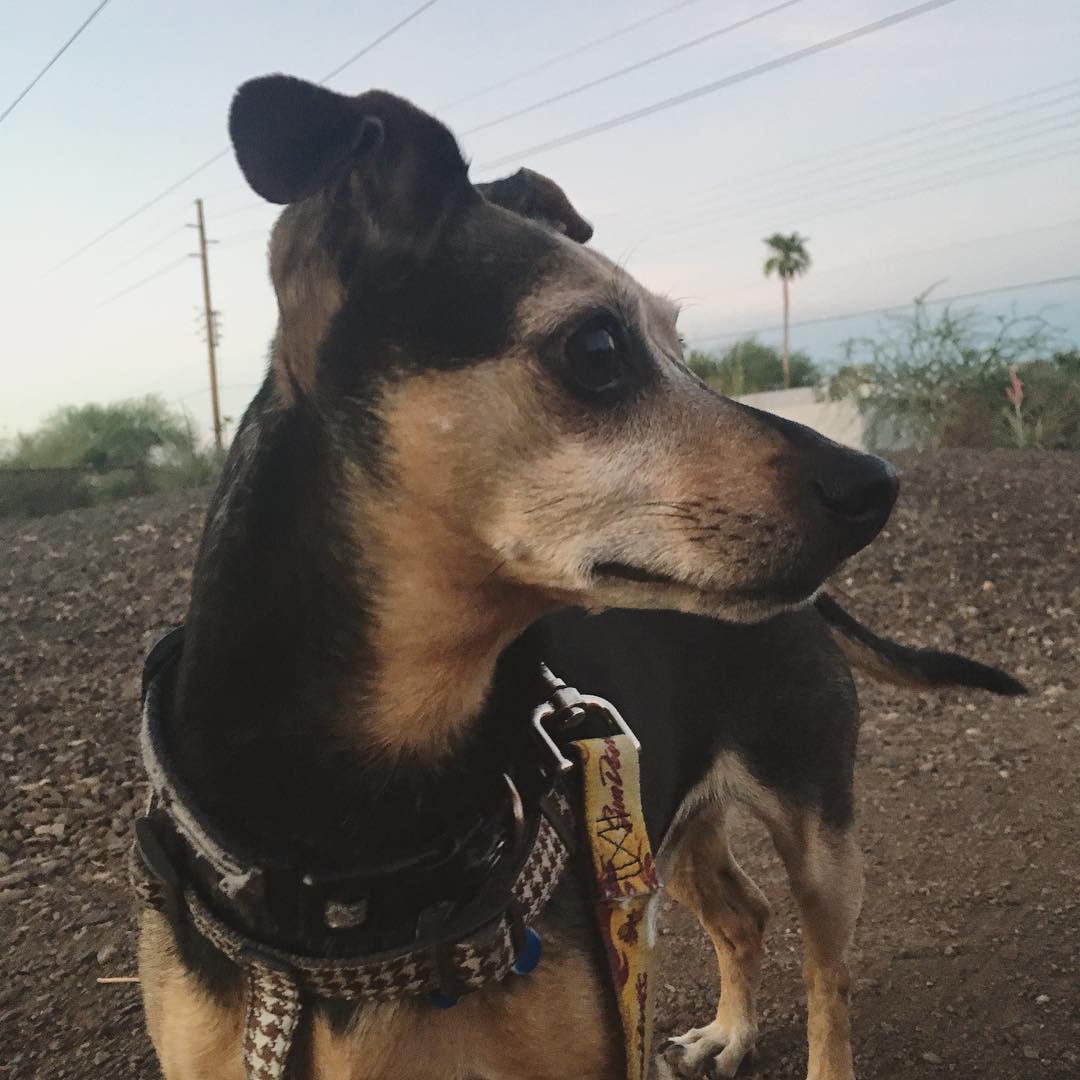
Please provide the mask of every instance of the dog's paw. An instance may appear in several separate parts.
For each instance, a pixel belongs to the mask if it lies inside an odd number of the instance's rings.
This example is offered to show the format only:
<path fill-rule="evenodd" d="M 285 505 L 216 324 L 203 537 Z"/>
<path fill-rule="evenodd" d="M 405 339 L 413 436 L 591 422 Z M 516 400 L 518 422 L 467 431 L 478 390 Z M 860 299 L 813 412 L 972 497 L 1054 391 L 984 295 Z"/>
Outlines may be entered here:
<path fill-rule="evenodd" d="M 668 1039 L 660 1049 L 660 1077 L 675 1077 L 705 1080 L 734 1077 L 743 1061 L 752 1052 L 757 1032 L 751 1025 L 731 1026 L 715 1021 L 706 1026 L 689 1030 L 684 1035 Z"/>

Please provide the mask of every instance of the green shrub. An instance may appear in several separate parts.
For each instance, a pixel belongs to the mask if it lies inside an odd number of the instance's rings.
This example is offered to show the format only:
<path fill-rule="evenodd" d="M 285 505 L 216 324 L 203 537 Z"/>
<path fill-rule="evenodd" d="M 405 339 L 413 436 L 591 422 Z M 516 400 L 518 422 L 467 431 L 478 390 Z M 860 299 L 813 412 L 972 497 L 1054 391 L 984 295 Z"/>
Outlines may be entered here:
<path fill-rule="evenodd" d="M 784 385 L 782 357 L 779 351 L 754 339 L 747 339 L 736 342 L 719 355 L 695 350 L 690 353 L 686 363 L 695 374 L 716 391 L 735 397 L 745 394 L 782 389 Z M 797 351 L 790 353 L 791 387 L 817 386 L 821 381 L 821 373 L 806 352 Z"/>
<path fill-rule="evenodd" d="M 17 435 L 12 446 L 0 455 L 0 514 L 36 516 L 156 491 L 211 484 L 221 466 L 220 454 L 201 449 L 187 417 L 174 412 L 156 397 L 110 404 L 59 408 L 34 433 Z"/>
<path fill-rule="evenodd" d="M 975 447 L 1034 446 L 1050 449 L 1080 448 L 1080 365 L 1074 352 L 1052 353 L 1055 331 L 1042 317 L 986 316 L 976 310 L 956 311 L 946 306 L 936 319 L 928 313 L 925 295 L 916 300 L 914 314 L 890 319 L 876 336 L 851 339 L 844 343 L 845 362 L 829 381 L 829 397 L 854 399 L 863 415 L 868 445 L 875 447 Z M 1020 409 L 1012 401 L 1017 388 L 1012 375 L 1022 384 Z"/>

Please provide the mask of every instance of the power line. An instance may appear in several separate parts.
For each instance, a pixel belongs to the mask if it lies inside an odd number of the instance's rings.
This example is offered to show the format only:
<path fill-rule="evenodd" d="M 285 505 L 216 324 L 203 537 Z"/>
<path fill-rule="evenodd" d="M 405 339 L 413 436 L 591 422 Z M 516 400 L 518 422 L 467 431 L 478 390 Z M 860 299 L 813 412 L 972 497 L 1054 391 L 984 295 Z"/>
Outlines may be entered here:
<path fill-rule="evenodd" d="M 109 273 L 113 273 L 131 264 L 158 247 L 184 232 L 182 227 L 173 226 L 169 231 L 116 265 Z"/>
<path fill-rule="evenodd" d="M 800 189 L 808 176 L 823 171 L 827 174 L 837 165 L 853 157 L 860 163 L 879 153 L 890 153 L 901 147 L 952 137 L 960 132 L 1050 107 L 1080 97 L 1080 79 L 1069 81 L 1075 89 L 1056 97 L 975 119 L 968 119 L 974 111 L 981 113 L 1034 95 L 1028 93 L 988 104 L 977 109 L 944 116 L 853 144 L 779 164 L 770 169 L 740 176 L 720 184 L 686 193 L 678 199 L 679 212 L 655 217 L 651 204 L 642 203 L 605 214 L 594 215 L 594 221 L 623 217 L 648 212 L 653 225 L 683 218 L 688 210 L 706 210 L 722 204 L 746 189 L 750 189 L 756 194 L 764 188 L 787 184 L 789 175 L 796 174 Z M 953 125 L 950 130 L 927 132 L 925 128 Z M 1035 92 L 1042 93 L 1059 88 L 1061 83 Z M 866 152 L 871 145 L 878 145 L 880 150 Z M 909 135 L 914 130 L 922 130 L 921 134 Z M 701 198 L 711 192 L 716 196 Z M 967 122 L 957 124 L 962 118 Z"/>
<path fill-rule="evenodd" d="M 319 80 L 320 84 L 328 82 L 371 51 L 435 4 L 438 0 L 427 0 L 392 26 L 343 63 L 339 65 Z"/>
<path fill-rule="evenodd" d="M 98 5 L 31 81 L 0 115 L 0 124 L 27 95 L 107 5 L 110 0 L 103 0 Z"/>
<path fill-rule="evenodd" d="M 97 306 L 103 307 L 125 296 L 162 276 L 183 264 L 187 263 L 190 256 L 185 255 L 154 272 L 148 275 L 121 291 L 101 301 Z"/>
<path fill-rule="evenodd" d="M 118 221 L 86 243 L 51 268 L 50 274 L 62 268 L 154 206 L 212 165 L 223 158 L 230 152 L 230 147 L 221 150 Z"/>
<path fill-rule="evenodd" d="M 854 143 L 813 154 L 796 162 L 782 162 L 767 169 L 687 192 L 679 201 L 697 198 L 712 192 L 747 185 L 757 185 L 771 179 L 781 171 L 801 170 L 800 175 L 804 175 L 808 165 L 821 161 L 831 164 L 853 156 L 864 157 L 866 149 L 917 132 L 922 132 L 942 124 L 946 125 L 1031 98 L 1080 85 L 1080 79 L 1065 79 L 1024 93 L 998 99 L 975 108 L 951 113 L 904 127 Z M 959 126 L 956 130 L 960 131 L 984 123 L 991 123 L 1031 109 L 1045 108 L 1076 96 L 1080 92 L 1075 89 L 1070 93 L 1020 109 Z M 594 221 L 650 209 L 649 203 L 636 203 L 617 211 L 594 215 Z M 935 133 L 914 139 L 935 138 L 944 133 Z"/>
<path fill-rule="evenodd" d="M 969 166 L 963 169 L 929 178 L 933 182 L 899 191 L 889 190 L 874 193 L 870 202 L 852 203 L 838 207 L 826 205 L 811 211 L 819 216 L 825 213 L 847 212 L 882 202 L 935 190 L 971 179 L 977 180 L 1075 155 L 1080 151 L 1080 141 L 1072 140 L 1040 147 Z"/>
<path fill-rule="evenodd" d="M 864 171 L 823 177 L 815 184 L 804 187 L 799 182 L 759 199 L 729 200 L 711 208 L 717 212 L 706 215 L 707 207 L 689 210 L 695 215 L 694 220 L 681 225 L 669 224 L 682 218 L 669 218 L 667 224 L 649 219 L 650 237 L 658 235 L 665 237 L 688 231 L 700 232 L 704 226 L 712 226 L 753 213 L 790 208 L 853 187 L 864 189 L 869 185 L 886 181 L 914 170 L 926 170 L 928 166 L 946 165 L 965 158 L 1007 148 L 1026 141 L 1073 129 L 1080 123 L 1080 111 L 1074 111 L 1046 118 L 1037 126 L 1030 126 L 999 133 L 974 143 L 958 144 L 955 150 L 948 152 L 937 150 L 894 167 L 881 168 L 892 163 L 880 163 Z M 1013 160 L 1010 156 L 972 164 L 979 168 Z M 1064 144 L 1049 144 L 1033 148 L 1033 153 L 1059 148 Z M 922 178 L 934 181 L 954 175 L 947 172 Z M 871 189 L 868 194 L 875 197 L 880 193 Z"/>
<path fill-rule="evenodd" d="M 927 1 L 807 47 L 673 96 L 550 140 L 521 149 L 513 153 L 481 164 L 479 168 L 492 168 L 569 144 L 635 121 L 770 72 L 832 49 L 951 4 L 956 0 L 927 0 Z"/>
<path fill-rule="evenodd" d="M 219 390 L 223 392 L 232 392 L 241 391 L 252 394 L 258 389 L 261 384 L 257 382 L 252 383 L 239 383 L 223 384 L 219 386 Z M 196 397 L 202 396 L 210 392 L 210 387 L 206 386 L 188 392 L 182 395 L 173 395 L 177 401 L 186 401 Z"/>
<path fill-rule="evenodd" d="M 224 245 L 235 244 L 236 241 L 249 241 L 257 239 L 262 241 L 265 246 L 269 241 L 269 236 L 266 227 L 256 229 L 246 230 L 228 234 L 220 238 L 219 242 Z"/>
<path fill-rule="evenodd" d="M 945 297 L 925 299 L 924 304 L 937 304 L 961 302 L 979 298 L 984 296 L 1066 284 L 1080 281 L 1080 274 L 1059 277 L 999 286 Z M 916 302 L 912 300 L 905 303 L 883 307 L 821 316 L 790 323 L 788 328 L 795 329 L 855 318 L 890 314 L 905 310 Z M 692 337 L 691 342 L 697 344 L 737 337 L 750 337 L 760 334 L 778 332 L 784 328 L 780 325 L 737 330 Z"/>
<path fill-rule="evenodd" d="M 50 274 L 62 268 L 82 255 L 173 193 L 192 179 L 229 154 L 232 147 L 226 146 L 144 203 L 71 253 L 49 270 Z M 322 78 L 319 83 L 325 83 L 376 46 L 380 44 L 438 1 L 427 0 L 423 4 L 382 34 L 358 53 Z"/>
<path fill-rule="evenodd" d="M 855 262 L 817 268 L 819 273 L 834 273 L 838 271 L 857 269 L 869 265 L 878 266 L 885 262 L 928 255 L 933 255 L 1002 240 L 1020 237 L 1030 237 L 1041 233 L 1062 231 L 1080 226 L 1080 216 L 1048 224 L 983 235 L 930 248 L 896 251 Z"/>
<path fill-rule="evenodd" d="M 267 210 L 269 205 L 264 201 L 248 201 L 242 205 L 233 207 L 228 209 L 223 212 L 216 214 L 216 220 L 220 221 L 237 215 L 251 212 L 258 209 Z"/>
<path fill-rule="evenodd" d="M 1080 154 L 1080 141 L 1073 140 L 1045 148 L 1049 153 L 1034 156 L 1028 151 L 968 167 L 964 169 L 932 178 L 933 182 L 899 190 L 894 189 L 876 193 L 868 200 L 813 207 L 806 211 L 800 211 L 800 218 L 803 222 L 864 209 L 871 206 L 936 190 L 969 180 L 978 180 Z M 653 255 L 678 255 L 712 246 L 717 241 L 709 240 L 704 242 L 656 251 Z M 759 228 L 753 233 L 742 234 L 740 238 L 761 234 Z"/>
<path fill-rule="evenodd" d="M 671 57 L 691 48 L 746 26 L 804 1 L 802 0 L 785 0 L 783 2 L 744 18 L 623 67 L 480 124 L 462 132 L 462 136 L 467 136 L 502 124 L 624 76 Z"/>
<path fill-rule="evenodd" d="M 511 85 L 531 75 L 536 74 L 558 64 L 629 33 L 683 8 L 702 1 L 700 0 L 681 0 L 654 13 L 530 66 L 500 80 L 457 98 L 438 107 L 438 111 L 447 110 Z"/>

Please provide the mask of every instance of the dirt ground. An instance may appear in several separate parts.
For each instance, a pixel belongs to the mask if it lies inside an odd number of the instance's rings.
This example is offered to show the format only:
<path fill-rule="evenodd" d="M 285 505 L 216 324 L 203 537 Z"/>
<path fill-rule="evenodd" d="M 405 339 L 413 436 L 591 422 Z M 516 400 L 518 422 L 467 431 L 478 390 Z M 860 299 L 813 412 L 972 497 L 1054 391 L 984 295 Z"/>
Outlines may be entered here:
<path fill-rule="evenodd" d="M 855 949 L 857 1073 L 862 1079 L 952 1076 L 1009 1080 L 1080 1076 L 1080 830 L 1076 810 L 1080 747 L 1080 455 L 952 452 L 900 458 L 906 491 L 887 532 L 836 580 L 859 618 L 906 642 L 955 648 L 1007 667 L 1031 686 L 1030 698 L 1010 701 L 979 694 L 916 694 L 860 683 L 864 715 L 859 762 L 861 835 L 867 863 L 866 898 Z M 97 986 L 96 978 L 134 973 L 133 908 L 125 885 L 124 854 L 143 788 L 136 758 L 137 679 L 142 653 L 158 632 L 182 617 L 205 494 L 188 492 L 20 523 L 0 522 L 0 924 L 4 977 L 0 981 L 0 1075 L 24 1078 L 152 1077 L 157 1074 L 143 1029 L 136 985 Z M 736 852 L 776 906 L 763 980 L 763 1036 L 748 1075 L 775 1078 L 804 1076 L 805 1054 L 798 934 L 779 866 L 761 831 L 749 823 L 737 836 Z M 690 918 L 666 905 L 658 1034 L 674 1033 L 711 1018 L 717 987 L 711 951 Z"/>

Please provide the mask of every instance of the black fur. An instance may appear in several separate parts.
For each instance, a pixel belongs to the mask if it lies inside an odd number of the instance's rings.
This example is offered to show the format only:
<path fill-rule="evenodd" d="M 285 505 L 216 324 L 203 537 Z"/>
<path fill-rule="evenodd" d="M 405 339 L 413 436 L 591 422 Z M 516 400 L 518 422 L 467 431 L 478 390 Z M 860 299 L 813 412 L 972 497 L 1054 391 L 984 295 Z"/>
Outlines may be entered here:
<path fill-rule="evenodd" d="M 353 100 L 292 76 L 274 75 L 252 80 L 240 88 L 233 100 L 229 118 L 230 135 L 241 170 L 256 193 L 271 202 L 287 205 L 322 189 L 334 172 L 350 161 L 356 162 L 375 149 L 383 137 L 379 120 L 365 117 Z"/>
<path fill-rule="evenodd" d="M 346 183 L 368 203 L 363 210 L 387 229 L 424 234 L 435 226 L 451 191 L 476 196 L 467 179 L 467 167 L 451 132 L 441 123 L 403 99 L 377 89 L 355 97 L 341 95 L 302 80 L 276 74 L 247 82 L 236 94 L 230 111 L 229 128 L 238 164 L 254 190 L 269 201 L 286 205 Z"/>
<path fill-rule="evenodd" d="M 908 647 L 876 635 L 847 612 L 830 596 L 822 593 L 815 602 L 816 609 L 828 623 L 851 640 L 873 651 L 902 676 L 907 675 L 929 687 L 967 686 L 1006 696 L 1024 695 L 1028 693 L 1026 686 L 1002 670 L 951 652 L 922 648 Z"/>
<path fill-rule="evenodd" d="M 857 702 L 847 665 L 820 618 L 811 610 L 784 615 L 753 625 L 737 625 L 673 612 L 613 611 L 591 616 L 574 611 L 543 620 L 541 651 L 555 672 L 584 691 L 610 698 L 642 741 L 643 793 L 647 823 L 655 847 L 662 842 L 683 799 L 723 752 L 732 754 L 759 782 L 791 805 L 818 808 L 827 824 L 842 828 L 852 817 L 852 781 L 857 730 Z"/>
<path fill-rule="evenodd" d="M 592 237 L 593 227 L 579 215 L 560 187 L 548 178 L 529 169 L 523 168 L 510 176 L 491 182 L 475 185 L 484 198 L 522 217 L 544 222 L 579 243 L 585 243 Z"/>
<path fill-rule="evenodd" d="M 458 215 L 444 233 L 441 243 L 421 260 L 405 255 L 390 259 L 378 252 L 359 251 L 345 271 L 347 298 L 322 346 L 318 367 L 319 386 L 329 401 L 356 395 L 376 377 L 452 368 L 494 357 L 506 351 L 517 305 L 534 287 L 556 249 L 556 240 L 541 226 L 530 226 L 479 200 Z"/>

